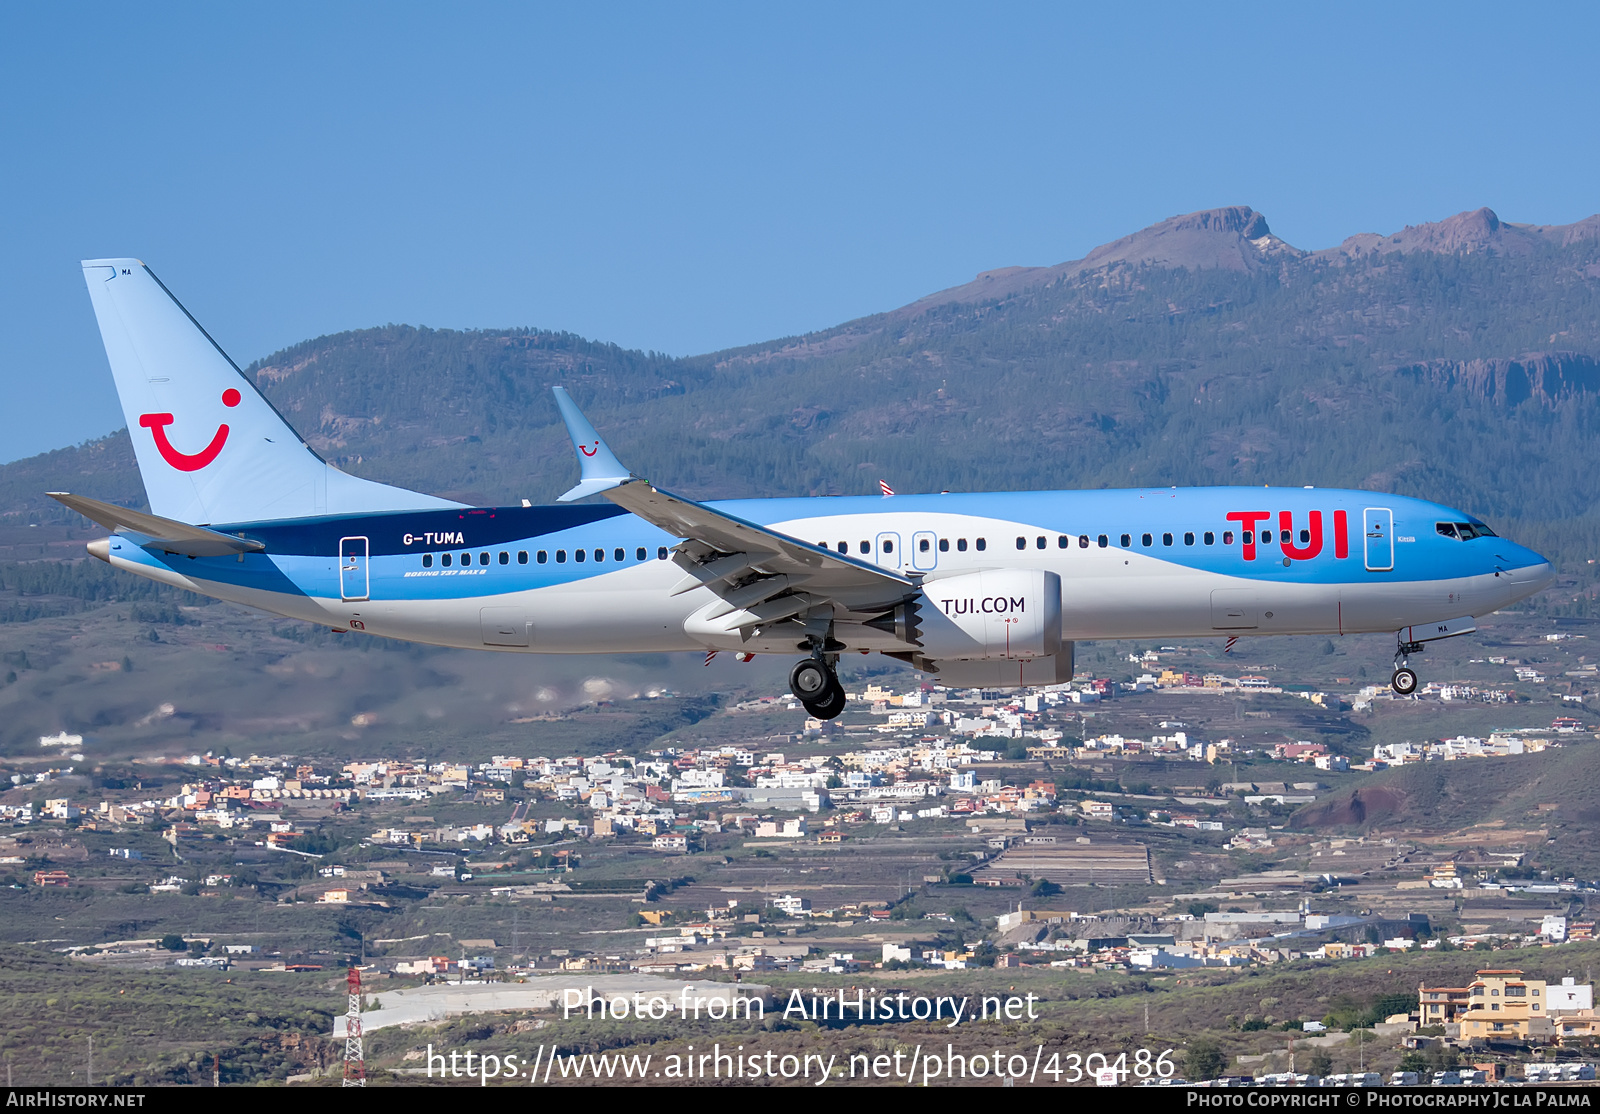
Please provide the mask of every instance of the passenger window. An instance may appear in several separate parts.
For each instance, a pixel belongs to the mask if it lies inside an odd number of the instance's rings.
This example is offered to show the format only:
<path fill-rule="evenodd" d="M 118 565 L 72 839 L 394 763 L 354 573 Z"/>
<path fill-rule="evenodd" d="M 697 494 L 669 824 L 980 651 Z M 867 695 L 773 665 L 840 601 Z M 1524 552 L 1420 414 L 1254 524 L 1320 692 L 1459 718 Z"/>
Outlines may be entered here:
<path fill-rule="evenodd" d="M 1102 534 L 1098 536 L 1098 548 L 1108 548 L 1109 540 L 1107 535 Z"/>
<path fill-rule="evenodd" d="M 596 548 L 594 551 L 594 559 L 597 564 L 605 560 L 605 550 L 601 548 Z"/>
<path fill-rule="evenodd" d="M 949 539 L 945 538 L 939 539 L 938 547 L 940 552 L 948 552 L 950 547 Z"/>
<path fill-rule="evenodd" d="M 1309 543 L 1310 539 L 1310 533 L 1309 529 L 1302 529 L 1299 533 L 1299 542 L 1303 545 Z"/>
<path fill-rule="evenodd" d="M 613 559 L 618 562 L 621 562 L 625 560 L 625 549 L 618 547 L 614 550 Z"/>
<path fill-rule="evenodd" d="M 422 566 L 425 568 L 431 568 L 433 564 L 433 558 L 431 554 L 424 554 L 422 558 Z"/>
<path fill-rule="evenodd" d="M 864 540 L 859 543 L 859 552 L 864 555 L 870 554 L 871 550 L 870 542 Z"/>
<path fill-rule="evenodd" d="M 647 551 L 645 547 L 638 547 L 636 550 L 636 560 L 643 561 L 647 559 Z"/>
<path fill-rule="evenodd" d="M 1232 531 L 1225 531 L 1223 535 L 1223 545 L 1232 545 L 1234 541 L 1234 535 Z"/>
<path fill-rule="evenodd" d="M 849 554 L 849 547 L 848 543 L 844 541 L 839 541 L 837 547 L 838 551 L 842 554 Z"/>
<path fill-rule="evenodd" d="M 451 567 L 453 559 L 452 554 L 445 553 L 441 555 L 441 564 L 445 567 Z"/>
<path fill-rule="evenodd" d="M 1204 533 L 1203 538 L 1204 545 L 1210 546 L 1215 544 L 1215 533 L 1209 531 Z"/>
<path fill-rule="evenodd" d="M 463 567 L 470 566 L 472 562 L 472 555 L 465 552 L 460 555 L 460 563 Z"/>
<path fill-rule="evenodd" d="M 986 539 L 981 537 L 975 540 L 975 548 L 979 551 L 986 551 Z"/>
<path fill-rule="evenodd" d="M 1263 530 L 1261 533 L 1261 540 L 1262 544 L 1271 544 L 1272 540 L 1272 532 L 1269 530 Z"/>
<path fill-rule="evenodd" d="M 1141 537 L 1141 544 L 1145 547 L 1151 546 L 1153 541 L 1152 535 L 1148 533 L 1144 533 Z"/>
<path fill-rule="evenodd" d="M 490 564 L 490 554 L 485 551 L 479 553 L 479 565 L 486 566 Z"/>
<path fill-rule="evenodd" d="M 1080 535 L 1078 542 L 1080 548 L 1088 548 L 1090 543 L 1088 535 Z"/>
<path fill-rule="evenodd" d="M 509 564 L 509 553 L 505 551 L 500 551 L 498 556 L 499 564 L 504 565 Z"/>
<path fill-rule="evenodd" d="M 962 538 L 957 540 L 957 550 L 960 552 L 965 552 L 969 546 L 966 539 Z"/>
<path fill-rule="evenodd" d="M 1131 546 L 1131 535 L 1127 534 L 1122 534 L 1120 537 L 1120 544 L 1123 548 L 1127 548 Z"/>
<path fill-rule="evenodd" d="M 582 563 L 586 561 L 587 557 L 587 551 L 583 549 L 575 549 L 573 553 L 573 558 L 575 562 Z"/>
<path fill-rule="evenodd" d="M 1173 535 L 1170 533 L 1163 533 L 1163 546 L 1173 546 Z"/>
<path fill-rule="evenodd" d="M 1281 533 L 1280 542 L 1287 543 L 1291 541 L 1291 531 L 1287 530 L 1282 530 Z"/>
<path fill-rule="evenodd" d="M 528 563 L 528 551 L 519 551 L 517 559 L 518 563 L 524 565 Z"/>
<path fill-rule="evenodd" d="M 657 548 L 657 559 L 664 561 L 668 559 L 668 547 L 662 546 Z"/>
<path fill-rule="evenodd" d="M 894 548 L 893 540 L 885 539 L 882 544 L 882 552 L 886 554 L 893 552 Z"/>
<path fill-rule="evenodd" d="M 1058 548 L 1065 549 L 1070 548 L 1071 540 L 1068 536 L 1063 535 L 1058 537 Z"/>
<path fill-rule="evenodd" d="M 542 564 L 547 563 L 548 557 L 548 551 L 542 550 L 538 550 L 536 556 L 537 563 Z"/>
<path fill-rule="evenodd" d="M 926 553 L 930 551 L 931 547 L 929 539 L 924 538 L 919 540 L 919 552 Z"/>
<path fill-rule="evenodd" d="M 827 550 L 829 547 L 827 541 L 819 541 L 818 546 L 822 549 Z"/>
<path fill-rule="evenodd" d="M 567 552 L 563 549 L 558 549 L 556 552 L 556 563 L 565 563 L 567 559 Z"/>
<path fill-rule="evenodd" d="M 1184 535 L 1184 544 L 1187 546 L 1193 546 L 1195 543 L 1195 536 L 1193 532 L 1186 532 Z"/>
<path fill-rule="evenodd" d="M 1018 536 L 1016 539 L 1016 548 L 1023 551 L 1026 547 L 1026 539 L 1022 536 Z"/>
<path fill-rule="evenodd" d="M 1043 536 L 1038 536 L 1036 539 L 1036 549 L 1045 549 L 1047 545 L 1047 539 Z"/>

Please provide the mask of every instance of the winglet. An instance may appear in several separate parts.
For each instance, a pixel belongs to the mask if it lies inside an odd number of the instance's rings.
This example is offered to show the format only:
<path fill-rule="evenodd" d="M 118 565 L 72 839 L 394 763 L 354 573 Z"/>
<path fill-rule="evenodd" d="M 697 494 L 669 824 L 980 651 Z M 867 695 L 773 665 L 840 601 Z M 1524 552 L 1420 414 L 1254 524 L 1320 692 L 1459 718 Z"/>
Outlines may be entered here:
<path fill-rule="evenodd" d="M 576 405 L 563 387 L 554 386 L 553 391 L 564 422 L 574 445 L 581 471 L 580 483 L 558 498 L 562 502 L 569 502 L 616 487 L 637 478 L 621 464 Z"/>

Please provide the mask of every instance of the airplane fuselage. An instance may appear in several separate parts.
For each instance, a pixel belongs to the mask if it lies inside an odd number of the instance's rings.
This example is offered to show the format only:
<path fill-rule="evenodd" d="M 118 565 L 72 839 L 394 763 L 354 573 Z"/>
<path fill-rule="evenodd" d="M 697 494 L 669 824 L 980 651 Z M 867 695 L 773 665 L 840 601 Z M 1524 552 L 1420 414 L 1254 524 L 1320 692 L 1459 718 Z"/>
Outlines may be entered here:
<path fill-rule="evenodd" d="M 981 570 L 1041 570 L 1059 576 L 1061 640 L 1379 632 L 1494 611 L 1543 589 L 1553 575 L 1544 557 L 1484 530 L 1476 518 L 1436 503 L 1363 491 L 1289 488 L 1148 488 L 1115 490 L 744 500 L 710 503 L 714 509 L 921 580 L 925 607 L 953 617 L 994 606 L 980 595 L 941 596 L 939 582 Z M 680 540 L 615 505 L 428 509 L 212 525 L 263 544 L 263 551 L 212 558 L 163 553 L 116 535 L 91 551 L 120 568 L 196 592 L 331 627 L 440 646 L 542 653 L 616 653 L 721 649 L 791 652 L 794 640 L 767 646 L 760 630 L 717 634 L 695 620 L 718 600 L 707 587 L 682 588 L 684 570 L 670 557 Z M 861 627 L 839 636 L 845 650 L 904 649 L 893 634 Z"/>

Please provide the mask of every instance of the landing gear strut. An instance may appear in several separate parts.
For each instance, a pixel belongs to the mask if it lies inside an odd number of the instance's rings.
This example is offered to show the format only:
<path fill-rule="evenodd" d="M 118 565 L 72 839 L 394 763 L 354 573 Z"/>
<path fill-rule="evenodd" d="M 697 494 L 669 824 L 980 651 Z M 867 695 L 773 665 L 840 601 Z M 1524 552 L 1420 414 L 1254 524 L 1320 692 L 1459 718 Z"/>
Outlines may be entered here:
<path fill-rule="evenodd" d="M 1398 642 L 1394 660 L 1396 667 L 1391 679 L 1391 687 L 1398 696 L 1410 696 L 1416 692 L 1419 682 L 1418 674 L 1409 667 L 1408 660 L 1411 654 L 1423 652 L 1424 647 L 1421 642 Z"/>
<path fill-rule="evenodd" d="M 818 652 L 796 664 L 790 675 L 790 690 L 811 715 L 819 719 L 832 719 L 842 712 L 846 704 L 846 696 L 837 678 L 833 664 L 826 655 Z"/>

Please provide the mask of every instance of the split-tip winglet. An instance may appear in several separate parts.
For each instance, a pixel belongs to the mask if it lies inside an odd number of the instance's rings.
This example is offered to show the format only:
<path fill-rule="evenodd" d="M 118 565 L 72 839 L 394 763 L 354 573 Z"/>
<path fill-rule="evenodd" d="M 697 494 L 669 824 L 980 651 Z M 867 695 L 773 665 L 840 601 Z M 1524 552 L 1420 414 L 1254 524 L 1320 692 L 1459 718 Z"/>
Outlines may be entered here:
<path fill-rule="evenodd" d="M 576 405 L 563 387 L 555 386 L 553 390 L 560 412 L 574 446 L 580 468 L 580 483 L 558 498 L 562 502 L 569 502 L 616 487 L 638 478 L 623 466 Z"/>

